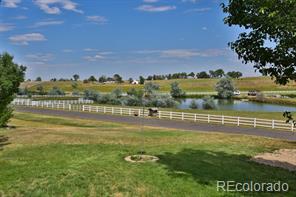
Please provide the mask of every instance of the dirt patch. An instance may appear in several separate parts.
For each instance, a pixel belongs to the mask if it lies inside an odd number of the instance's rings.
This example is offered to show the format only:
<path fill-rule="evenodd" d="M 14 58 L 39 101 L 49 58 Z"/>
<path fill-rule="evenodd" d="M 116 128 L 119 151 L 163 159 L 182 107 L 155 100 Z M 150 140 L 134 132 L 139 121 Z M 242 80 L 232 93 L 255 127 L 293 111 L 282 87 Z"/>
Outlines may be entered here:
<path fill-rule="evenodd" d="M 155 162 L 159 160 L 159 158 L 155 156 L 149 155 L 130 155 L 132 156 L 128 156 L 124 158 L 126 161 L 134 163 L 140 163 L 151 162 Z"/>
<path fill-rule="evenodd" d="M 250 160 L 263 164 L 282 168 L 287 169 L 290 171 L 296 171 L 296 149 L 281 149 L 271 153 L 265 153 L 257 155 Z"/>

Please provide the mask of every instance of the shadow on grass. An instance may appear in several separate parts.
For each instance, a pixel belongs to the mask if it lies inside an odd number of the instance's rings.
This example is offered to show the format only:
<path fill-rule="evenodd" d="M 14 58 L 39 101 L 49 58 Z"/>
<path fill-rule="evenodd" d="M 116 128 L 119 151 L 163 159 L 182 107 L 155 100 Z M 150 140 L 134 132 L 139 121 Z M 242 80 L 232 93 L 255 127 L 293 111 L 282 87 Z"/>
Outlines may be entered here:
<path fill-rule="evenodd" d="M 8 140 L 9 138 L 5 136 L 1 135 L 0 138 L 0 151 L 2 151 L 4 146 L 11 144 L 8 142 Z"/>
<path fill-rule="evenodd" d="M 182 151 L 175 153 L 166 153 L 157 156 L 161 159 L 157 162 L 166 166 L 169 174 L 175 178 L 181 178 L 186 179 L 191 177 L 200 185 L 216 187 L 218 181 L 233 181 L 241 183 L 250 183 L 250 181 L 261 183 L 276 182 L 280 181 L 289 183 L 291 186 L 296 184 L 296 173 L 291 173 L 288 171 L 283 169 L 267 166 L 250 161 L 250 157 L 245 155 L 230 154 L 223 152 L 219 152 L 204 150 L 183 149 Z M 291 188 L 289 192 L 296 193 L 295 188 Z M 243 193 L 243 195 L 248 195 L 251 193 Z"/>

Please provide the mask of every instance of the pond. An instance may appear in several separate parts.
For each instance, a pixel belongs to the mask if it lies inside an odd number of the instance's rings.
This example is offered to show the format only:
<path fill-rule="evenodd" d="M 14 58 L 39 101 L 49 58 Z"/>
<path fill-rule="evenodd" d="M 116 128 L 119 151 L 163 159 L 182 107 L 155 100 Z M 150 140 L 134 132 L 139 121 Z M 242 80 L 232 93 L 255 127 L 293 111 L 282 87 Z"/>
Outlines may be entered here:
<path fill-rule="evenodd" d="M 290 106 L 273 104 L 263 103 L 241 100 L 229 100 L 215 99 L 216 109 L 221 110 L 245 111 L 259 111 L 274 112 L 295 111 L 296 111 L 296 107 Z M 182 102 L 178 105 L 179 110 L 180 109 L 190 109 L 189 107 L 192 100 L 195 100 L 200 110 L 202 107 L 203 100 L 201 99 L 186 98 L 186 99 L 179 100 Z"/>

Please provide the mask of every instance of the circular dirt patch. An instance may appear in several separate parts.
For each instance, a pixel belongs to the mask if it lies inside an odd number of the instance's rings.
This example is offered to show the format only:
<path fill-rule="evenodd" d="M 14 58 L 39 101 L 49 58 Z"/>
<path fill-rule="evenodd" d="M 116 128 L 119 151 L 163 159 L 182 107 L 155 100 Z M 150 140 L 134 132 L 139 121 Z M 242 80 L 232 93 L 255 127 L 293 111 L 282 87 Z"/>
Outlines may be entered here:
<path fill-rule="evenodd" d="M 152 162 L 155 162 L 159 160 L 159 158 L 155 156 L 149 155 L 131 155 L 124 158 L 124 159 L 129 162 L 136 163 Z"/>

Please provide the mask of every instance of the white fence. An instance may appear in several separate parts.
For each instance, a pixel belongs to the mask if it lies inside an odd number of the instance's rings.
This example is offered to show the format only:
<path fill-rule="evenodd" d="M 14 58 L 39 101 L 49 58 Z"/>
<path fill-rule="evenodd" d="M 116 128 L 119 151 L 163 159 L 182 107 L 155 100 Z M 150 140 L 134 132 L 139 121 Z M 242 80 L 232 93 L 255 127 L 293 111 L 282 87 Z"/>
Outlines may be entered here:
<path fill-rule="evenodd" d="M 12 104 L 17 105 L 34 106 L 40 106 L 50 104 L 84 104 L 92 104 L 95 103 L 91 100 L 84 99 L 80 98 L 77 100 L 46 100 L 34 101 L 30 99 L 24 99 L 16 98 L 12 103 Z"/>
<path fill-rule="evenodd" d="M 155 115 L 156 118 L 163 119 L 177 120 L 199 122 L 205 122 L 210 124 L 212 123 L 226 125 L 244 126 L 251 127 L 262 127 L 266 128 L 275 129 L 295 131 L 294 124 L 286 122 L 282 120 L 275 120 L 254 118 L 242 117 L 226 116 L 205 114 L 187 113 L 183 112 L 163 111 L 158 111 Z M 149 111 L 145 109 L 134 108 L 110 107 L 105 106 L 83 105 L 74 105 L 67 103 L 55 103 L 33 102 L 15 102 L 14 105 L 18 105 L 36 107 L 56 109 L 60 109 L 72 111 L 79 111 L 97 113 L 105 113 L 117 115 L 137 116 L 142 117 L 148 117 Z"/>

